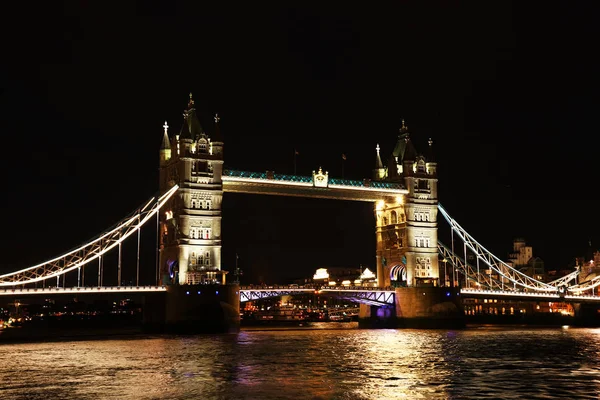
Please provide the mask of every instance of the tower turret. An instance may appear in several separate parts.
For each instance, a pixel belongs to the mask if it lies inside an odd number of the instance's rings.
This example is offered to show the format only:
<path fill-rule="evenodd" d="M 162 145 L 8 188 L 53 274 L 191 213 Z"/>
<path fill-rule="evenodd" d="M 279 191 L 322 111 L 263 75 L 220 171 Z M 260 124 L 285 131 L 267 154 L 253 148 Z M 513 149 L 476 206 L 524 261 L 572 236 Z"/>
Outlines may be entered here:
<path fill-rule="evenodd" d="M 223 168 L 222 153 L 212 154 L 210 139 L 199 123 L 191 93 L 179 136 L 174 138 L 170 147 L 178 152 L 167 158 L 161 147 L 161 159 L 160 184 L 162 193 L 169 189 L 173 182 L 179 185 L 178 193 L 165 205 L 160 217 L 160 276 L 162 284 L 184 284 L 225 283 L 225 271 L 221 270 L 221 208 L 223 191 L 221 175 Z"/>
<path fill-rule="evenodd" d="M 401 286 L 435 286 L 439 284 L 438 252 L 437 245 L 437 177 L 435 171 L 436 163 L 417 153 L 403 119 L 395 148 L 389 159 L 386 177 L 389 182 L 402 182 L 408 192 L 402 199 L 391 199 L 383 201 L 376 207 L 377 227 L 377 239 L 378 263 L 378 284 L 386 286 L 390 284 Z"/>
<path fill-rule="evenodd" d="M 171 159 L 171 148 L 170 141 L 168 133 L 168 125 L 166 120 L 163 126 L 164 130 L 163 137 L 159 153 L 161 167 L 164 164 Z"/>
<path fill-rule="evenodd" d="M 375 167 L 373 170 L 373 179 L 376 180 L 383 180 L 385 177 L 385 169 L 382 162 L 380 154 L 380 147 L 378 143 L 376 146 L 376 154 Z"/>

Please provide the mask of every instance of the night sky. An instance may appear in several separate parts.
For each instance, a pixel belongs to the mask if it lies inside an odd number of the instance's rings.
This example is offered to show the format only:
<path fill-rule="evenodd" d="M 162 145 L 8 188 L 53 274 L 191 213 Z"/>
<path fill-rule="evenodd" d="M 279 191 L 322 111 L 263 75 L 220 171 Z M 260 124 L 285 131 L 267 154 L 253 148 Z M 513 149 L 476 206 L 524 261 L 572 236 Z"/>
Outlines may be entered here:
<path fill-rule="evenodd" d="M 167 9 L 150 2 L 113 9 L 101 2 L 75 2 L 7 12 L 8 23 L 2 26 L 3 49 L 0 82 L 0 129 L 2 133 L 3 228 L 0 272 L 9 272 L 57 256 L 95 236 L 144 203 L 158 191 L 158 153 L 165 119 L 175 134 L 180 128 L 190 91 L 203 125 L 210 133 L 215 112 L 221 117 L 226 168 L 292 174 L 297 149 L 297 174 L 308 175 L 321 166 L 333 177 L 342 177 L 342 154 L 346 155 L 344 178 L 370 178 L 378 143 L 385 161 L 394 147 L 403 117 L 418 151 L 424 151 L 429 137 L 433 139 L 438 162 L 440 202 L 448 212 L 484 246 L 505 260 L 515 237 L 523 237 L 550 269 L 561 268 L 600 246 L 598 203 L 598 27 L 595 9 L 587 8 L 588 2 L 541 3 L 479 2 L 398 2 L 394 7 L 341 5 L 295 6 L 275 3 L 192 7 L 173 2 Z M 245 283 L 280 282 L 311 276 L 317 267 L 375 265 L 374 217 L 372 204 L 225 193 L 223 215 L 223 269 L 233 270 L 237 252 Z M 143 247 L 152 255 L 155 244 L 151 232 Z"/>

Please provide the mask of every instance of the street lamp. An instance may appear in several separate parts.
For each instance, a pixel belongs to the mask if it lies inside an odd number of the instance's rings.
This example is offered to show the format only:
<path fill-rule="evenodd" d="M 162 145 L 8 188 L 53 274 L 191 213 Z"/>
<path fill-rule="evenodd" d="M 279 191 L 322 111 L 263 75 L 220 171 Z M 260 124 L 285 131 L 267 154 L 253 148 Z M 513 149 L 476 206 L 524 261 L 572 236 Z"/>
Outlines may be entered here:
<path fill-rule="evenodd" d="M 455 287 L 456 286 L 455 271 L 458 275 L 458 269 L 454 268 L 453 267 L 452 274 L 452 287 Z"/>
<path fill-rule="evenodd" d="M 444 257 L 442 261 L 444 264 L 444 287 L 446 287 L 448 286 L 447 271 L 447 261 L 449 261 L 445 258 Z"/>

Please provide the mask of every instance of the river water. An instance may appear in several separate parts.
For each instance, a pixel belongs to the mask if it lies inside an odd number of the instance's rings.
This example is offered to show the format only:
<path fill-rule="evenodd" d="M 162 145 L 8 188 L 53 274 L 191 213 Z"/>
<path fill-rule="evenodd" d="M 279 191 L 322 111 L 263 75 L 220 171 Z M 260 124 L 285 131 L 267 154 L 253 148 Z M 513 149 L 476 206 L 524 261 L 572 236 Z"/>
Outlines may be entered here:
<path fill-rule="evenodd" d="M 318 329 L 244 330 L 234 335 L 162 336 L 136 336 L 53 342 L 0 344 L 0 399 L 83 399 L 236 399 L 496 399 L 600 399 L 600 329 L 571 328 L 479 327 L 456 331 L 446 330 L 365 330 L 351 324 L 335 329 L 330 325 L 312 327 Z"/>

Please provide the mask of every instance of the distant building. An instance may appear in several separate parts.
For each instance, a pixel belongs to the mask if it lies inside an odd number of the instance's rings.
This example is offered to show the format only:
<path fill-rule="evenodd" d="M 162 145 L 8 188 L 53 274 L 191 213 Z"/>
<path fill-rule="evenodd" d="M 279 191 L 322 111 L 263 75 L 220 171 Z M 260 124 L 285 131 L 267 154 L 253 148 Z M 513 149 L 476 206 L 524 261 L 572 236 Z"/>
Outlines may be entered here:
<path fill-rule="evenodd" d="M 331 286 L 377 286 L 377 276 L 368 268 L 364 268 L 361 266 L 357 268 L 351 267 L 340 267 L 318 268 L 309 283 L 312 283 Z"/>
<path fill-rule="evenodd" d="M 580 268 L 579 281 L 580 282 L 586 281 L 594 278 L 600 275 L 600 251 L 594 251 L 592 257 L 582 258 L 583 257 L 576 258 L 576 265 Z"/>
<path fill-rule="evenodd" d="M 513 251 L 508 256 L 508 260 L 507 264 L 525 274 L 537 280 L 543 281 L 546 280 L 546 275 L 544 262 L 541 258 L 533 256 L 533 250 L 531 246 L 528 246 L 523 238 L 516 238 L 513 242 Z"/>

